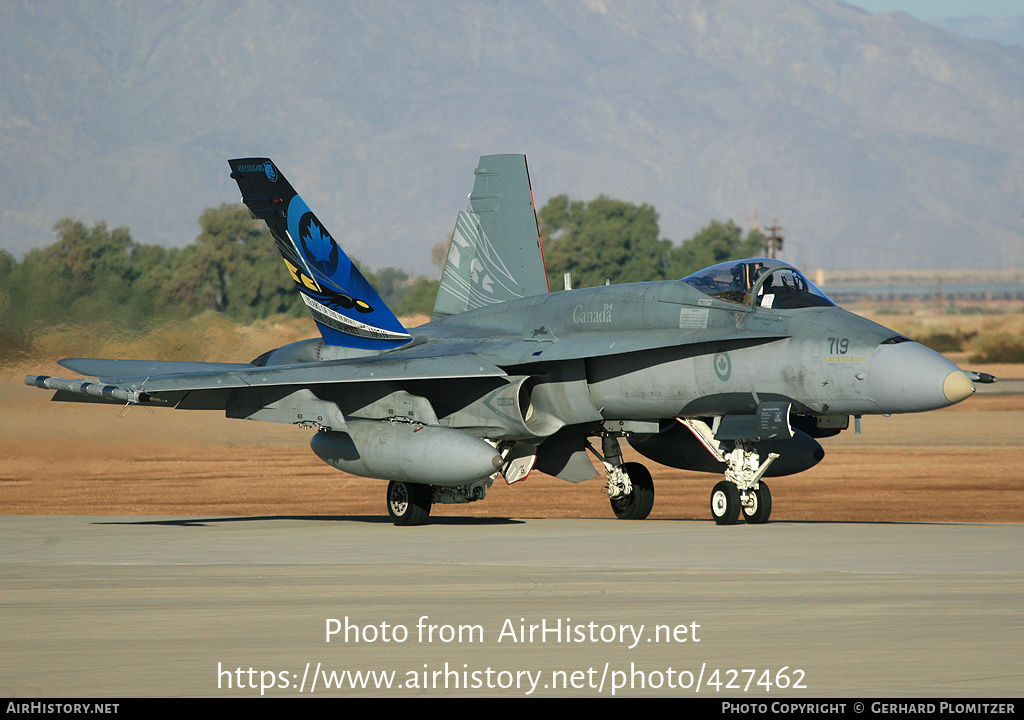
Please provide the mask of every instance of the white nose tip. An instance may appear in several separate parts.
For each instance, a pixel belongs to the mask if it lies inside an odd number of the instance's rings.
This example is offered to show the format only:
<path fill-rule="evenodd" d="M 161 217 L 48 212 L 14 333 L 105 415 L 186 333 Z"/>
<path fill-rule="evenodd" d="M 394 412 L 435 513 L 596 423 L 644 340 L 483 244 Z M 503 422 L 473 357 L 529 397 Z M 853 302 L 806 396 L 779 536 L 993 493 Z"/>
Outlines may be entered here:
<path fill-rule="evenodd" d="M 971 396 L 975 391 L 975 386 L 967 374 L 959 369 L 948 374 L 943 383 L 943 393 L 952 405 L 959 402 Z"/>

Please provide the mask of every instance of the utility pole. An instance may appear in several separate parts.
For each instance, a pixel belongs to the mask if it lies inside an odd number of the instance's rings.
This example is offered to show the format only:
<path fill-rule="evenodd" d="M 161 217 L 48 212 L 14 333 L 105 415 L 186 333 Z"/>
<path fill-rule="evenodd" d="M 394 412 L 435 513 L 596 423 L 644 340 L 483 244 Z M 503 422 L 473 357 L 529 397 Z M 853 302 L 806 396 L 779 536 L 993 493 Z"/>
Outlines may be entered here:
<path fill-rule="evenodd" d="M 766 256 L 772 259 L 776 259 L 777 253 L 781 251 L 783 247 L 784 236 L 781 233 L 782 228 L 775 223 L 766 229 L 767 234 L 764 239 Z"/>

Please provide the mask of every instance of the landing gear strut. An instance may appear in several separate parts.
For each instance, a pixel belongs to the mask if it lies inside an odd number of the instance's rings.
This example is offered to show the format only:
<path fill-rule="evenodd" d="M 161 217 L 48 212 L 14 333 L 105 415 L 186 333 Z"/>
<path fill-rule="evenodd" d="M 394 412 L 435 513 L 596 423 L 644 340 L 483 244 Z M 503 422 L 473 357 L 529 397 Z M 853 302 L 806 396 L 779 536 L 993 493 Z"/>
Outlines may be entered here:
<path fill-rule="evenodd" d="M 742 512 L 745 519 L 748 524 L 762 524 L 767 522 L 771 512 L 772 504 L 771 495 L 767 483 L 761 480 L 756 488 L 748 492 L 748 503 L 742 505 Z"/>
<path fill-rule="evenodd" d="M 653 508 L 654 500 L 654 488 L 652 476 L 645 466 L 639 463 L 631 462 L 622 465 L 619 471 L 626 474 L 632 487 L 631 492 L 625 495 L 610 498 L 610 503 L 613 511 L 618 519 L 634 519 L 639 520 L 647 518 Z"/>
<path fill-rule="evenodd" d="M 606 488 L 613 513 L 620 519 L 642 520 L 648 517 L 654 505 L 654 488 L 652 476 L 644 465 L 634 462 L 623 463 L 620 446 L 617 437 L 613 435 L 603 435 L 602 440 L 603 455 L 593 452 L 602 460 L 607 480 Z"/>

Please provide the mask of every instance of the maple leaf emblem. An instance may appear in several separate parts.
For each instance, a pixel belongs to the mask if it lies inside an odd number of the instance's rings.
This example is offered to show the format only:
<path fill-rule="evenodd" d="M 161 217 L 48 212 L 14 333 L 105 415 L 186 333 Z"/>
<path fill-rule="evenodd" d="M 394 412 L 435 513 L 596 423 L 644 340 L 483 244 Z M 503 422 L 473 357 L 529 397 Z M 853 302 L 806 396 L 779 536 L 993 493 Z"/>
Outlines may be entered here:
<path fill-rule="evenodd" d="M 303 243 L 307 250 L 313 256 L 314 262 L 322 264 L 327 264 L 331 262 L 331 255 L 334 245 L 333 241 L 329 235 L 317 224 L 311 222 L 307 231 L 307 235 L 303 236 Z"/>

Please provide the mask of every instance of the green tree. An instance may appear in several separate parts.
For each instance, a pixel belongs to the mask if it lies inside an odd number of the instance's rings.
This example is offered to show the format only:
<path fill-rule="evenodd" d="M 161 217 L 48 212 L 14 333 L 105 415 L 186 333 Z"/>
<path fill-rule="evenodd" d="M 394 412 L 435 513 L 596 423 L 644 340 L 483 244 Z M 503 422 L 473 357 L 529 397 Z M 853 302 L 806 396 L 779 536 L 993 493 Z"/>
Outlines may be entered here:
<path fill-rule="evenodd" d="M 65 218 L 54 225 L 57 241 L 46 247 L 28 252 L 22 261 L 11 267 L 7 274 L 8 296 L 11 310 L 24 328 L 36 323 L 80 322 L 97 316 L 110 317 L 111 311 L 123 307 L 130 294 L 130 287 L 135 278 L 132 255 L 136 247 L 126 227 L 109 231 L 105 223 L 96 223 L 90 230 L 79 220 Z"/>
<path fill-rule="evenodd" d="M 601 195 L 588 203 L 570 200 L 565 194 L 553 198 L 539 211 L 550 288 L 562 288 L 564 272 L 571 272 L 574 288 L 601 285 L 607 280 L 616 283 L 657 280 L 664 278 L 671 245 L 670 241 L 659 239 L 658 214 L 649 204 L 636 205 Z"/>
<path fill-rule="evenodd" d="M 121 227 L 109 232 L 105 222 L 98 222 L 90 230 L 79 220 L 64 218 L 53 227 L 58 241 L 42 250 L 39 262 L 47 268 L 52 283 L 63 286 L 69 299 L 74 300 L 103 291 L 126 294 L 128 284 L 133 280 L 131 254 L 136 247 L 127 228 Z"/>
<path fill-rule="evenodd" d="M 440 281 L 423 277 L 417 277 L 412 282 L 408 289 L 396 305 L 391 306 L 397 316 L 429 315 L 432 311 Z"/>
<path fill-rule="evenodd" d="M 439 281 L 421 277 L 412 277 L 406 271 L 389 266 L 376 271 L 371 270 L 357 263 L 365 279 L 377 292 L 388 307 L 398 316 L 410 316 L 431 313 L 436 295 Z"/>
<path fill-rule="evenodd" d="M 671 255 L 669 276 L 673 278 L 681 278 L 706 267 L 731 260 L 763 255 L 764 235 L 757 229 L 749 231 L 746 238 L 742 238 L 742 231 L 731 219 L 728 222 L 713 221 L 702 229 L 690 239 L 684 241 L 679 248 L 674 249 Z"/>
<path fill-rule="evenodd" d="M 18 275 L 21 274 L 20 265 L 10 252 L 0 249 L 0 365 L 26 351 L 30 348 L 31 339 L 26 329 L 24 310 L 24 303 L 18 301 L 20 294 Z"/>
<path fill-rule="evenodd" d="M 133 254 L 133 262 L 136 278 L 131 287 L 127 313 L 129 320 L 137 324 L 172 315 L 180 315 L 180 308 L 171 302 L 170 291 L 175 265 L 183 251 L 158 245 L 138 245 Z"/>
<path fill-rule="evenodd" d="M 207 208 L 199 218 L 201 230 L 194 243 L 172 259 L 169 276 L 158 281 L 165 295 L 160 304 L 164 309 L 176 308 L 181 315 L 187 317 L 209 309 L 217 310 L 240 322 L 247 322 L 278 313 L 294 313 L 302 306 L 290 277 L 285 270 L 273 239 L 263 222 L 254 220 L 242 204 L 224 204 L 217 208 Z"/>

